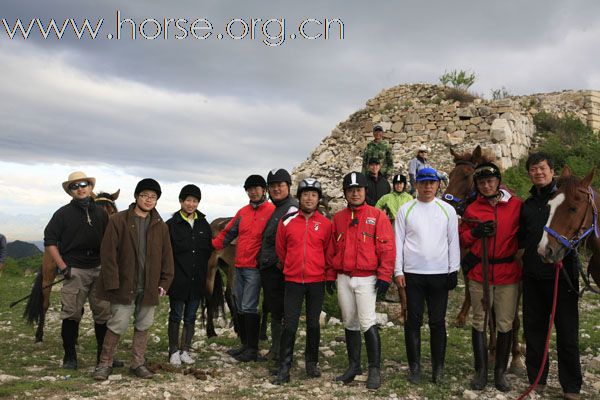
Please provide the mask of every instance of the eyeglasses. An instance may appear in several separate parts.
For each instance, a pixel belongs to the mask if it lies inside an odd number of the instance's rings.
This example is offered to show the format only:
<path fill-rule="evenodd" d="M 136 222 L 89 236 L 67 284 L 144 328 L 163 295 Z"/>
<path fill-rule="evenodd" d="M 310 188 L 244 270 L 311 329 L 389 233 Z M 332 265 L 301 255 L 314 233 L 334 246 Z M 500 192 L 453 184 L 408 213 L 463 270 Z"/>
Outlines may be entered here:
<path fill-rule="evenodd" d="M 69 190 L 73 191 L 77 190 L 81 188 L 87 188 L 85 187 L 89 186 L 89 182 L 85 181 L 81 182 L 79 182 L 73 183 L 68 186 Z"/>
<path fill-rule="evenodd" d="M 145 200 L 150 200 L 154 201 L 157 200 L 158 197 L 155 195 L 148 194 L 142 193 L 143 194 L 139 194 L 139 198 L 140 197 Z"/>

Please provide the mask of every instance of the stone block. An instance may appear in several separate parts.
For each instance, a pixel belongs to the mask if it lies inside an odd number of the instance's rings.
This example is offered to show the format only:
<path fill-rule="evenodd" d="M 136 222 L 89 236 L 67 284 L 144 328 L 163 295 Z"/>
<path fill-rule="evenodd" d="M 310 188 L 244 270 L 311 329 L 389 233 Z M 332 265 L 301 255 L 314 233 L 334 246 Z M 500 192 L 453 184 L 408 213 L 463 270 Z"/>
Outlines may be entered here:
<path fill-rule="evenodd" d="M 507 120 L 499 118 L 496 118 L 492 123 L 490 130 L 493 142 L 512 142 L 512 137 L 513 133 Z"/>
<path fill-rule="evenodd" d="M 394 122 L 391 127 L 391 131 L 395 133 L 401 132 L 404 126 L 404 122 L 400 121 L 396 121 L 398 122 Z"/>

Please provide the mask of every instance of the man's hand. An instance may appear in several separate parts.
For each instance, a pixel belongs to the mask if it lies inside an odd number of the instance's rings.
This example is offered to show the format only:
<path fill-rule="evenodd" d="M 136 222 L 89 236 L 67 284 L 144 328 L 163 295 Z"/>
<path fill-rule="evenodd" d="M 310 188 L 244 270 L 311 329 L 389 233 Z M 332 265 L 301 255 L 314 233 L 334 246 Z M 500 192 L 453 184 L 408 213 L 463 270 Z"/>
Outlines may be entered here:
<path fill-rule="evenodd" d="M 375 285 L 375 287 L 377 291 L 377 300 L 380 301 L 384 299 L 390 284 L 384 280 L 378 279 Z"/>
<path fill-rule="evenodd" d="M 403 275 L 399 275 L 395 277 L 396 283 L 399 287 L 403 288 L 407 286 L 406 285 L 405 276 Z"/>
<path fill-rule="evenodd" d="M 329 295 L 333 295 L 336 290 L 336 281 L 326 281 L 326 290 Z"/>
<path fill-rule="evenodd" d="M 471 229 L 471 233 L 475 238 L 489 237 L 493 236 L 495 233 L 495 222 L 491 220 L 490 221 L 486 221 L 479 223 L 473 228 Z"/>
<path fill-rule="evenodd" d="M 72 278 L 71 268 L 70 266 L 66 266 L 62 269 L 59 267 L 57 267 L 57 274 L 63 275 L 64 277 L 64 278 L 68 280 Z"/>
<path fill-rule="evenodd" d="M 166 291 L 164 288 L 160 287 L 158 287 L 159 295 L 161 297 L 165 296 L 167 292 Z"/>

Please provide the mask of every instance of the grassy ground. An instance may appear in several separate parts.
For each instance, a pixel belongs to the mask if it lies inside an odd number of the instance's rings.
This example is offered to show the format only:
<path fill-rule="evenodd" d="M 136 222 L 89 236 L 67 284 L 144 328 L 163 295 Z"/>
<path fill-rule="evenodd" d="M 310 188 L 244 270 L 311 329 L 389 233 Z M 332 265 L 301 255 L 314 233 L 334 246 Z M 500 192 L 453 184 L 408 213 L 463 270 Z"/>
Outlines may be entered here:
<path fill-rule="evenodd" d="M 59 294 L 54 290 L 43 344 L 34 345 L 34 328 L 27 325 L 21 317 L 24 303 L 9 310 L 8 303 L 28 293 L 33 279 L 32 272 L 26 273 L 11 264 L 0 279 L 0 398 L 108 398 L 116 397 L 149 399 L 160 398 L 263 398 L 305 399 L 314 397 L 325 398 L 462 398 L 472 373 L 472 360 L 470 340 L 470 327 L 456 328 L 450 323 L 458 311 L 464 289 L 460 288 L 451 293 L 448 315 L 448 341 L 445 383 L 439 386 L 428 383 L 431 371 L 427 327 L 423 329 L 423 381 L 419 386 L 410 385 L 406 379 L 407 366 L 402 327 L 395 326 L 382 329 L 382 362 L 383 387 L 376 392 L 366 391 L 363 381 L 347 386 L 332 382 L 333 377 L 342 372 L 347 364 L 345 346 L 338 338 L 344 334 L 341 326 L 327 326 L 322 330 L 321 351 L 332 350 L 336 355 L 325 357 L 322 353 L 320 361 L 323 377 L 319 379 L 307 379 L 304 373 L 302 351 L 304 347 L 303 332 L 299 332 L 296 349 L 296 366 L 292 371 L 292 382 L 282 387 L 274 387 L 268 384 L 268 362 L 239 364 L 224 354 L 225 350 L 236 342 L 231 328 L 218 329 L 219 337 L 207 340 L 203 332 L 197 332 L 195 339 L 197 347 L 195 367 L 206 374 L 200 380 L 179 371 L 162 371 L 151 381 L 141 381 L 130 376 L 125 368 L 113 372 L 122 375 L 109 383 L 97 383 L 91 377 L 95 361 L 95 341 L 92 322 L 88 310 L 80 328 L 79 371 L 68 371 L 60 369 L 62 358 L 59 312 Z M 586 294 L 581 305 L 581 348 L 584 373 L 584 398 L 598 398 L 598 392 L 592 385 L 600 380 L 595 374 L 600 371 L 600 296 Z M 165 362 L 167 358 L 166 316 L 168 309 L 168 299 L 163 299 L 157 311 L 147 355 L 151 362 Z M 491 387 L 480 394 L 480 398 L 501 399 L 515 398 L 527 387 L 524 372 L 509 376 L 515 390 L 504 396 Z M 551 365 L 551 379 L 544 398 L 555 398 L 561 393 L 556 377 L 556 364 Z M 117 354 L 120 359 L 128 361 L 130 356 L 131 331 L 123 337 Z M 363 366 L 366 366 L 366 354 L 363 350 Z M 550 356 L 552 360 L 557 360 L 554 350 Z"/>

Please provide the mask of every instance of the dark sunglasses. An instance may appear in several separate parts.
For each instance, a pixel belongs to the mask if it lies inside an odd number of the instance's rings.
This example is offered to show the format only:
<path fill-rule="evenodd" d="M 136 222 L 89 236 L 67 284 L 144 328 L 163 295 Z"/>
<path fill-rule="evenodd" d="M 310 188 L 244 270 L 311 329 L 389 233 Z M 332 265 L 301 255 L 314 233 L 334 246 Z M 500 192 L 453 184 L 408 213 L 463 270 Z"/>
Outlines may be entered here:
<path fill-rule="evenodd" d="M 81 188 L 85 188 L 90 185 L 89 184 L 88 182 L 84 181 L 85 182 L 72 183 L 69 187 L 68 186 L 69 190 L 73 191 L 77 190 Z"/>

